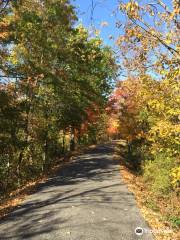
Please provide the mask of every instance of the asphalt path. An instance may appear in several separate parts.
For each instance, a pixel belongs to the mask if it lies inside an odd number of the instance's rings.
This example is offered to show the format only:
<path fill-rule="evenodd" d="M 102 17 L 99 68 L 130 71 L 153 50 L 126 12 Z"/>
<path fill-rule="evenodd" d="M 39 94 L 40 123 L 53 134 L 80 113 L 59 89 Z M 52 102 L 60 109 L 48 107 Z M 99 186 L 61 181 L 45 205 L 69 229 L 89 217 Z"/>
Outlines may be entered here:
<path fill-rule="evenodd" d="M 99 145 L 94 149 L 88 150 L 84 153 L 74 158 L 72 162 L 61 169 L 56 176 L 49 179 L 46 182 L 39 185 L 35 193 L 27 197 L 25 201 L 15 210 L 4 219 L 0 221 L 0 239 L 8 239 L 19 240 L 23 239 L 44 240 L 108 240 L 134 240 L 138 239 L 151 240 L 153 239 L 147 224 L 143 218 L 138 208 L 133 194 L 129 190 L 121 178 L 119 168 L 119 161 L 113 158 L 114 144 Z M 140 236 L 135 233 L 136 227 L 141 227 L 145 233 Z"/>

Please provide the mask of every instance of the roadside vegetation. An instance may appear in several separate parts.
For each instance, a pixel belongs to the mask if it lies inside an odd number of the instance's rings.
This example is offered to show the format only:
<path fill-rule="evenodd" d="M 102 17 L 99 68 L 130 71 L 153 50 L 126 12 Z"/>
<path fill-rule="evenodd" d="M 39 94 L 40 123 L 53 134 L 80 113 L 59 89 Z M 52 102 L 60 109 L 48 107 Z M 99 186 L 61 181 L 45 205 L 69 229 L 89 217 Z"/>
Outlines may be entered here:
<path fill-rule="evenodd" d="M 76 145 L 84 145 L 94 143 L 101 140 L 102 135 L 106 126 L 104 109 L 111 86 L 111 81 L 115 77 L 116 67 L 112 51 L 109 47 L 104 46 L 102 40 L 95 34 L 90 35 L 87 29 L 77 23 L 76 9 L 72 6 L 68 0 L 22 1 L 8 1 L 2 10 L 0 18 L 0 70 L 1 74 L 0 97 L 1 108 L 0 115 L 1 120 L 0 131 L 0 193 L 2 198 L 28 182 L 35 179 L 48 170 L 68 151 L 76 149 Z"/>
<path fill-rule="evenodd" d="M 2 198 L 9 196 L 11 192 L 38 178 L 63 159 L 64 154 L 73 150 L 78 146 L 93 144 L 113 138 L 126 140 L 127 149 L 124 153 L 125 165 L 129 171 L 140 179 L 144 205 L 160 213 L 163 220 L 176 229 L 180 228 L 180 160 L 179 156 L 180 150 L 180 49 L 179 41 L 180 31 L 179 15 L 180 11 L 179 1 L 173 0 L 168 6 L 160 0 L 150 1 L 119 1 L 117 12 L 117 29 L 119 36 L 116 41 L 117 57 L 114 56 L 115 50 L 105 46 L 96 31 L 90 33 L 82 24 L 78 25 L 78 19 L 76 10 L 68 0 L 51 0 L 41 1 L 17 0 L 15 1 L 3 1 L 0 5 L 1 12 L 0 21 L 0 108 L 0 193 Z M 118 72 L 119 76 L 115 89 L 113 87 Z"/>
<path fill-rule="evenodd" d="M 155 1 L 149 4 L 144 1 L 140 5 L 134 1 L 129 1 L 126 3 L 121 2 L 119 8 L 122 15 L 126 17 L 125 22 L 120 22 L 122 26 L 121 34 L 117 42 L 121 56 L 124 56 L 121 67 L 126 73 L 126 78 L 118 82 L 116 88 L 109 101 L 108 111 L 112 114 L 114 121 L 118 122 L 117 130 L 121 138 L 127 141 L 127 158 L 126 166 L 133 171 L 135 175 L 140 175 L 149 194 L 146 199 L 146 205 L 156 211 L 161 211 L 164 220 L 169 222 L 172 227 L 180 228 L 180 210 L 179 206 L 180 200 L 180 160 L 179 156 L 180 150 L 180 76 L 179 64 L 180 62 L 179 35 L 179 28 L 178 15 L 180 10 L 178 1 L 172 1 L 170 6 L 165 4 L 160 1 Z"/>

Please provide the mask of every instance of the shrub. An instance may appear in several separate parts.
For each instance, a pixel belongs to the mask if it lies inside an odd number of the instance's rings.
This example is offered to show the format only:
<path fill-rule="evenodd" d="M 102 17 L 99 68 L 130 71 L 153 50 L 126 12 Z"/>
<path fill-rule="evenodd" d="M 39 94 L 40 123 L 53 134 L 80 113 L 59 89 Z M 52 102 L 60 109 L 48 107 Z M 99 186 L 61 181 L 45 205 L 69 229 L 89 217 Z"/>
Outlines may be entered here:
<path fill-rule="evenodd" d="M 161 195 L 168 194 L 173 188 L 173 186 L 171 180 L 171 172 L 172 170 L 175 166 L 176 162 L 174 158 L 170 157 L 165 154 L 161 153 L 160 153 L 155 156 L 154 160 L 149 160 L 145 161 L 143 168 L 144 176 L 143 174 L 145 182 L 149 184 L 150 189 L 157 195 Z"/>

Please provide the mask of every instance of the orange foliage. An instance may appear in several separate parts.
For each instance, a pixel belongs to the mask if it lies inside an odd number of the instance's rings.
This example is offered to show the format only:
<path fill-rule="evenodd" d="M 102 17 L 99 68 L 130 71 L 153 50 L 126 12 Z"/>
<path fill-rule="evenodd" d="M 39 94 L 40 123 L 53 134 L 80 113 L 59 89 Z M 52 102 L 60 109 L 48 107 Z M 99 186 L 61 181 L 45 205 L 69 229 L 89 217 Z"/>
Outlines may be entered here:
<path fill-rule="evenodd" d="M 110 137 L 112 137 L 118 134 L 119 130 L 119 128 L 118 119 L 116 117 L 112 116 L 109 118 L 108 124 L 107 133 Z"/>

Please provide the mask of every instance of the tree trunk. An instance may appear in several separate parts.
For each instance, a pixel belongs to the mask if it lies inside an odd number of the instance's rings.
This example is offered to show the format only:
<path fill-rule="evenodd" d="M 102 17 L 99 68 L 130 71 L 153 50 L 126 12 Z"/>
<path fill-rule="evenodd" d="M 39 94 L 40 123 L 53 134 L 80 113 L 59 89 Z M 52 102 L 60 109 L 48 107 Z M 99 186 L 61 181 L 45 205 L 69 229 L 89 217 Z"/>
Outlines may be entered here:
<path fill-rule="evenodd" d="M 64 155 L 65 151 L 65 130 L 63 130 L 63 139 L 62 152 Z"/>
<path fill-rule="evenodd" d="M 75 149 L 75 138 L 74 129 L 72 126 L 71 131 L 70 135 L 71 133 L 70 146 L 70 151 L 74 151 Z"/>

